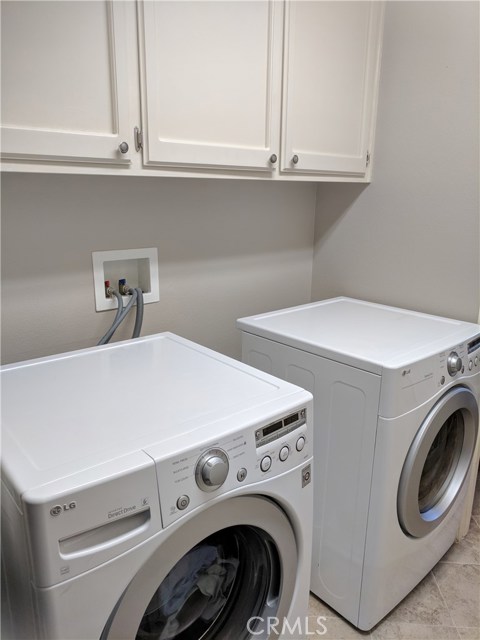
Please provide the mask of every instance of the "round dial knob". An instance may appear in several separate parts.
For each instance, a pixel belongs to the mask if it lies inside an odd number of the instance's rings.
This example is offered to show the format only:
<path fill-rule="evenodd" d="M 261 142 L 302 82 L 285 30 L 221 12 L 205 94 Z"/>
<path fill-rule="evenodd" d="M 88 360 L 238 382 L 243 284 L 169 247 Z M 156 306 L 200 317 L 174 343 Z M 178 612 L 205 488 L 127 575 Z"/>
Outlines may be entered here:
<path fill-rule="evenodd" d="M 452 377 L 456 375 L 462 368 L 462 361 L 456 352 L 451 352 L 448 357 L 447 362 L 447 368 L 448 372 Z"/>
<path fill-rule="evenodd" d="M 197 463 L 195 473 L 195 477 L 197 484 L 202 491 L 213 491 L 219 488 L 225 481 L 228 475 L 229 465 L 227 454 L 222 449 L 212 449 L 203 454 Z"/>

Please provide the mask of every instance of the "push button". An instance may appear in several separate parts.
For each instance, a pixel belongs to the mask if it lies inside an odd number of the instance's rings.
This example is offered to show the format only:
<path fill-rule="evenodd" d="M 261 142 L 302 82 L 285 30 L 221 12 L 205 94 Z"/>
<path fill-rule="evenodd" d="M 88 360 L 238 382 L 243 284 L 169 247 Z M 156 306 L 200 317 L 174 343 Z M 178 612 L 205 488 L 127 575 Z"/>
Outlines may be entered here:
<path fill-rule="evenodd" d="M 188 496 L 187 495 L 183 495 L 178 498 L 176 505 L 179 510 L 183 510 L 187 508 L 189 504 L 190 500 Z"/>
<path fill-rule="evenodd" d="M 241 468 L 237 473 L 237 479 L 239 482 L 243 482 L 247 476 L 247 471 L 245 468 Z"/>
<path fill-rule="evenodd" d="M 272 462 L 272 461 L 271 457 L 267 455 L 261 460 L 260 467 L 263 472 L 265 472 L 269 470 L 271 466 Z"/>
<path fill-rule="evenodd" d="M 304 436 L 300 436 L 297 441 L 296 444 L 296 450 L 299 452 L 303 450 L 306 441 Z"/>
<path fill-rule="evenodd" d="M 285 445 L 285 446 L 282 447 L 279 453 L 279 457 L 282 462 L 286 460 L 288 460 L 287 459 L 289 455 L 289 447 Z"/>

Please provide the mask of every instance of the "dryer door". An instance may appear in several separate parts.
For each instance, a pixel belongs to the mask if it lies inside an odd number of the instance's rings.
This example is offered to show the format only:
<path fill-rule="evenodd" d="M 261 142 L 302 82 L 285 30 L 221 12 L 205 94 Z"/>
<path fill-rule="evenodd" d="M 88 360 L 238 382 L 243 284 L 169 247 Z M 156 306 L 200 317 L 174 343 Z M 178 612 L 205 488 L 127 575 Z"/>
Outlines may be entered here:
<path fill-rule="evenodd" d="M 294 532 L 290 522 L 283 510 L 270 500 L 254 496 L 233 498 L 212 506 L 186 522 L 162 542 L 146 563 L 140 569 L 123 594 L 105 627 L 100 640 L 204 640 L 240 640 L 250 638 L 267 638 L 266 628 L 268 616 L 282 619 L 288 615 L 296 583 L 298 552 Z"/>
<path fill-rule="evenodd" d="M 410 448 L 404 464 L 400 480 L 397 505 L 399 521 L 405 533 L 417 538 L 425 536 L 438 526 L 446 516 L 455 502 L 465 481 L 473 455 L 477 436 L 479 412 L 477 402 L 474 395 L 468 388 L 459 386 L 451 389 L 442 397 L 432 409 L 421 426 Z"/>

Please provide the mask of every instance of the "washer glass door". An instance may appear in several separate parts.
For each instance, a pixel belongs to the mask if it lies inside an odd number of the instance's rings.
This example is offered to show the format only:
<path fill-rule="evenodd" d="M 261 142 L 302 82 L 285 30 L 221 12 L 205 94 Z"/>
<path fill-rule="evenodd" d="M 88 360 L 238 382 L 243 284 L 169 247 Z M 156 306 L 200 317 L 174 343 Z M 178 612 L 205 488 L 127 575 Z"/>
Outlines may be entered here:
<path fill-rule="evenodd" d="M 446 516 L 455 502 L 466 479 L 475 448 L 478 425 L 478 406 L 474 395 L 468 388 L 459 386 L 447 392 L 431 410 L 418 432 L 410 448 L 402 470 L 398 495 L 398 515 L 401 526 L 406 533 L 414 537 L 422 537 L 438 526 Z"/>
<path fill-rule="evenodd" d="M 159 586 L 151 600 L 140 623 L 136 638 L 143 640 L 158 638 L 168 640 L 190 638 L 215 637 L 223 629 L 227 628 L 234 638 L 241 638 L 246 632 L 245 612 L 249 611 L 249 617 L 256 617 L 264 613 L 267 600 L 274 606 L 279 597 L 279 586 L 277 578 L 278 554 L 272 539 L 257 528 L 244 526 L 224 529 L 203 540 L 179 560 Z"/>
<path fill-rule="evenodd" d="M 273 502 L 256 496 L 232 499 L 214 506 L 185 523 L 179 530 L 163 542 L 139 571 L 127 588 L 105 627 L 101 640 L 123 639 L 134 640 L 239 640 L 251 638 L 266 638 L 264 630 L 268 618 L 286 616 L 293 596 L 297 569 L 297 553 L 294 533 L 284 512 Z"/>

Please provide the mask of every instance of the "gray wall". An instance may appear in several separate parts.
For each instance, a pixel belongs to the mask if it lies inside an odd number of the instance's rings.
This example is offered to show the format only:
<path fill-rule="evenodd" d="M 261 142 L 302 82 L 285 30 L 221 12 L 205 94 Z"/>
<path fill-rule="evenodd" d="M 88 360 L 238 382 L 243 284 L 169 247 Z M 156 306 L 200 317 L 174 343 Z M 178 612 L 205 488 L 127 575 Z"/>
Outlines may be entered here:
<path fill-rule="evenodd" d="M 91 261 L 91 251 L 158 246 L 161 302 L 146 306 L 143 335 L 167 329 L 238 358 L 240 354 L 240 337 L 234 326 L 237 317 L 267 310 L 337 295 L 346 295 L 469 320 L 477 319 L 479 295 L 478 15 L 478 2 L 387 2 L 386 23 L 373 184 L 368 186 L 341 184 L 306 184 L 88 176 L 8 174 L 2 178 L 2 346 L 3 363 L 94 345 L 110 323 L 113 312 L 95 313 Z M 132 320 L 118 332 L 118 338 L 128 338 Z M 317 201 L 312 283 L 315 195 Z"/>
<path fill-rule="evenodd" d="M 146 305 L 143 335 L 169 330 L 235 357 L 240 357 L 240 335 L 235 326 L 236 317 L 310 301 L 316 185 L 306 184 L 120 177 L 5 174 L 2 183 L 3 250 L 2 255 L 2 362 L 10 362 L 94 345 L 109 325 L 114 312 L 95 313 L 91 251 L 158 246 L 160 287 L 160 302 Z M 117 331 L 118 339 L 130 337 L 133 318 Z"/>
<path fill-rule="evenodd" d="M 479 2 L 387 2 L 373 183 L 369 186 L 318 185 L 312 298 L 317 299 L 345 295 L 472 321 L 477 321 L 479 297 Z"/>

